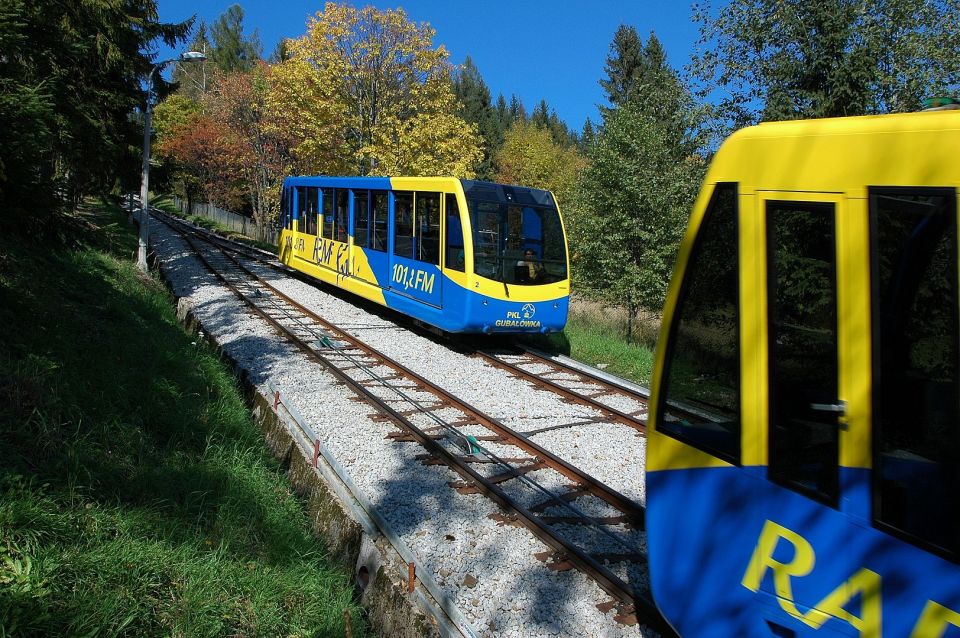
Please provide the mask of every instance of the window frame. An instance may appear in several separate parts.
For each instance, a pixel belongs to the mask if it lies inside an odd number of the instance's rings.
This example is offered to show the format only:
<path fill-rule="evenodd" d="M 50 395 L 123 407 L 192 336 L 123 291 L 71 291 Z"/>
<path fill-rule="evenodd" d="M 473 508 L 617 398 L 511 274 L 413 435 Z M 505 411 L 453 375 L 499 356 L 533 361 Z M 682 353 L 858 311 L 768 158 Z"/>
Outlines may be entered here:
<path fill-rule="evenodd" d="M 944 547 L 879 518 L 881 514 L 882 481 L 881 460 L 882 450 L 881 425 L 882 403 L 880 399 L 882 390 L 881 362 L 880 297 L 879 238 L 878 209 L 875 205 L 875 198 L 884 195 L 945 196 L 945 203 L 952 211 L 951 225 L 953 234 L 951 263 L 955 266 L 952 273 L 951 281 L 953 292 L 953 325 L 957 326 L 960 321 L 960 275 L 956 267 L 960 258 L 960 223 L 958 219 L 960 200 L 955 186 L 867 186 L 867 214 L 870 249 L 870 315 L 871 337 L 871 437 L 870 524 L 875 529 L 956 564 L 960 563 L 960 541 L 956 541 L 954 547 Z M 960 329 L 956 332 L 958 345 L 960 349 Z M 954 382 L 960 387 L 960 378 Z"/>
<path fill-rule="evenodd" d="M 725 189 L 732 190 L 734 205 L 733 218 L 736 246 L 733 252 L 736 257 L 736 302 L 733 322 L 736 327 L 737 343 L 735 359 L 736 369 L 734 376 L 736 383 L 738 436 L 737 455 L 731 455 L 706 445 L 681 432 L 664 429 L 665 418 L 669 401 L 668 392 L 670 385 L 670 371 L 674 362 L 674 352 L 676 347 L 681 316 L 681 312 L 690 292 L 690 279 L 685 276 L 678 293 L 669 329 L 657 403 L 657 433 L 667 436 L 709 455 L 722 460 L 736 467 L 742 467 L 744 453 L 743 438 L 744 426 L 743 422 L 742 363 L 741 357 L 742 341 L 742 302 L 740 272 L 741 265 L 740 244 L 740 195 L 738 182 L 719 182 L 715 184 L 685 265 L 684 273 L 688 272 L 703 240 L 703 235 L 701 231 L 711 218 L 721 191 Z"/>
<path fill-rule="evenodd" d="M 334 225 L 336 188 L 330 187 L 322 187 L 320 190 L 321 196 L 320 211 L 318 211 L 319 217 L 319 226 L 317 236 L 329 239 L 333 239 L 333 229 Z"/>
<path fill-rule="evenodd" d="M 392 191 L 394 203 L 393 208 L 392 255 L 394 256 L 414 260 L 417 253 L 416 230 L 416 196 L 415 191 Z M 398 217 L 400 200 L 405 203 L 409 196 L 409 233 L 400 234 L 400 226 Z M 404 238 L 409 239 L 409 254 L 398 252 L 398 238 Z"/>
<path fill-rule="evenodd" d="M 443 255 L 442 262 L 444 268 L 462 273 L 466 273 L 466 247 L 463 223 L 456 193 L 444 193 L 442 238 Z M 450 245 L 451 230 L 450 217 L 456 217 L 461 246 L 456 247 Z M 463 252 L 463 264 L 451 264 L 454 249 Z"/>
<path fill-rule="evenodd" d="M 441 234 L 443 211 L 443 193 L 439 191 L 416 191 L 414 198 L 415 209 L 413 233 L 416 239 L 413 259 L 422 263 L 434 265 L 439 267 L 441 263 Z M 432 229 L 434 225 L 424 225 L 424 217 L 428 222 L 434 219 L 436 231 L 436 255 L 434 260 L 424 259 L 426 243 L 424 240 L 428 238 L 422 231 Z M 427 204 L 431 200 L 435 201 L 435 209 L 426 208 Z M 429 213 L 435 213 L 435 217 Z"/>
<path fill-rule="evenodd" d="M 370 223 L 370 241 L 367 247 L 371 250 L 383 253 L 389 253 L 391 236 L 390 220 L 391 196 L 391 191 L 386 189 L 369 189 Z M 382 247 L 377 247 L 377 236 L 378 229 L 377 225 L 378 219 L 382 219 L 383 225 Z M 378 209 L 376 204 L 378 196 L 382 196 L 382 210 Z M 380 214 L 378 218 L 378 211 Z"/>
<path fill-rule="evenodd" d="M 371 191 L 367 189 L 351 189 L 353 203 L 351 207 L 353 219 L 353 246 L 366 249 L 370 244 Z M 362 215 L 357 204 L 359 200 L 365 202 L 362 213 Z M 363 228 L 363 234 L 362 239 L 358 231 Z"/>
<path fill-rule="evenodd" d="M 824 494 L 814 489 L 807 489 L 798 481 L 788 479 L 772 472 L 772 461 L 774 454 L 774 419 L 777 396 L 775 380 L 775 345 L 774 326 L 771 320 L 775 303 L 774 292 L 776 282 L 773 258 L 774 253 L 770 225 L 771 203 L 786 209 L 801 209 L 805 207 L 829 208 L 832 226 L 831 248 L 833 256 L 832 272 L 834 321 L 833 332 L 833 346 L 835 358 L 834 381 L 838 402 L 841 393 L 840 382 L 843 364 L 840 354 L 842 334 L 840 311 L 841 284 L 840 277 L 840 254 L 837 243 L 840 208 L 837 202 L 831 199 L 782 199 L 772 196 L 761 201 L 764 220 L 765 276 L 767 280 L 765 326 L 767 337 L 767 459 L 766 476 L 770 482 L 810 499 L 838 510 L 842 494 L 840 457 L 843 443 L 840 433 L 842 426 L 838 415 L 834 415 L 837 423 L 831 425 L 835 443 L 835 456 L 833 460 L 834 479 L 831 493 Z M 803 193 L 800 195 L 814 195 L 817 193 Z"/>

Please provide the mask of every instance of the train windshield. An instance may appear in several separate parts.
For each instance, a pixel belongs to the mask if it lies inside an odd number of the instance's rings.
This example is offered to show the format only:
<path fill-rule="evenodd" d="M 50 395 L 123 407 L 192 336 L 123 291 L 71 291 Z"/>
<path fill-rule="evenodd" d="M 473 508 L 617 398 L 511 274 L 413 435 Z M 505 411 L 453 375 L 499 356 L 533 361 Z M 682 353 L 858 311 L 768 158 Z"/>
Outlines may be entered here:
<path fill-rule="evenodd" d="M 479 275 L 493 280 L 516 285 L 538 285 L 556 282 L 567 278 L 567 260 L 563 229 L 558 209 L 549 193 L 545 191 L 478 182 L 465 181 L 464 183 L 473 235 L 474 257 L 474 271 Z"/>

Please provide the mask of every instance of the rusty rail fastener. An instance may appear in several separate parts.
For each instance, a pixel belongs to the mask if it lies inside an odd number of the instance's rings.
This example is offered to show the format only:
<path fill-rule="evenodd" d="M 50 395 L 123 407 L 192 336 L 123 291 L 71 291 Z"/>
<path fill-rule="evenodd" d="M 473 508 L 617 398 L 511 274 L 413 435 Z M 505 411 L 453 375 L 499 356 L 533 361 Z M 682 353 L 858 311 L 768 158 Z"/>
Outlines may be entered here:
<path fill-rule="evenodd" d="M 413 593 L 415 588 L 415 580 L 416 570 L 415 563 L 411 562 L 412 563 L 408 563 L 408 578 L 407 589 L 408 593 Z"/>

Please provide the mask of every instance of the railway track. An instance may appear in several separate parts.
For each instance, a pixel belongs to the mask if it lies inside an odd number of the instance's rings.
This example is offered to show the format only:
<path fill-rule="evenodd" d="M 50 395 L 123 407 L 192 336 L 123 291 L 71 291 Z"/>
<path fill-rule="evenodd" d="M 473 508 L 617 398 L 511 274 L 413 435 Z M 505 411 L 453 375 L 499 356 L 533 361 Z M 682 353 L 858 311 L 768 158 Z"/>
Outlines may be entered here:
<path fill-rule="evenodd" d="M 550 549 L 537 556 L 555 570 L 576 568 L 594 580 L 613 599 L 604 611 L 617 607 L 617 620 L 631 625 L 639 619 L 669 635 L 649 595 L 629 583 L 629 564 L 643 564 L 647 560 L 638 538 L 644 524 L 644 507 L 561 459 L 523 435 L 458 398 L 307 309 L 265 281 L 242 262 L 246 259 L 265 261 L 261 251 L 241 249 L 172 218 L 159 219 L 183 237 L 207 268 L 254 312 L 376 410 L 378 420 L 389 422 L 400 428 L 387 436 L 399 443 L 415 442 L 424 448 L 423 463 L 447 465 L 463 479 L 450 485 L 463 494 L 482 493 L 498 504 L 504 513 L 497 522 L 525 526 Z"/>
<path fill-rule="evenodd" d="M 600 412 L 597 421 L 618 423 L 634 429 L 641 435 L 645 435 L 649 395 L 648 390 L 584 365 L 573 365 L 520 345 L 505 349 L 472 348 L 465 351 L 463 344 L 457 343 L 457 348 L 532 384 L 538 388 L 561 396 L 569 402 L 579 404 Z M 193 231 L 201 234 L 204 239 L 234 253 L 243 255 L 275 270 L 299 277 L 301 273 L 279 262 L 271 253 L 225 239 L 212 232 L 190 226 Z M 694 414 L 694 410 L 672 405 L 671 414 L 680 418 Z"/>
<path fill-rule="evenodd" d="M 641 434 L 646 434 L 646 423 L 648 395 L 626 387 L 594 373 L 583 367 L 575 367 L 532 350 L 517 346 L 508 350 L 477 350 L 473 354 L 491 365 L 504 370 L 531 383 L 538 388 L 560 395 L 568 401 L 580 404 L 600 412 L 599 421 L 619 423 L 635 429 Z"/>

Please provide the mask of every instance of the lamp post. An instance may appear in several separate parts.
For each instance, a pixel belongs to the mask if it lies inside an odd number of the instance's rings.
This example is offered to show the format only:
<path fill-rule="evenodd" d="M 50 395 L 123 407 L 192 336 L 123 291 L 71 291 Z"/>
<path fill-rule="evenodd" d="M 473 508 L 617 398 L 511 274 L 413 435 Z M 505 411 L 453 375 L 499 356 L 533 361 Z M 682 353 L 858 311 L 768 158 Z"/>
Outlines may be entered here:
<path fill-rule="evenodd" d="M 155 65 L 148 76 L 146 106 L 144 114 L 144 134 L 141 197 L 141 208 L 139 232 L 138 258 L 137 265 L 142 271 L 148 271 L 147 256 L 149 233 L 149 176 L 151 145 L 151 128 L 152 110 L 154 95 L 154 85 L 156 74 L 166 65 L 175 62 L 202 62 L 207 59 L 203 53 L 191 51 L 180 54 L 179 58 L 163 61 Z"/>

